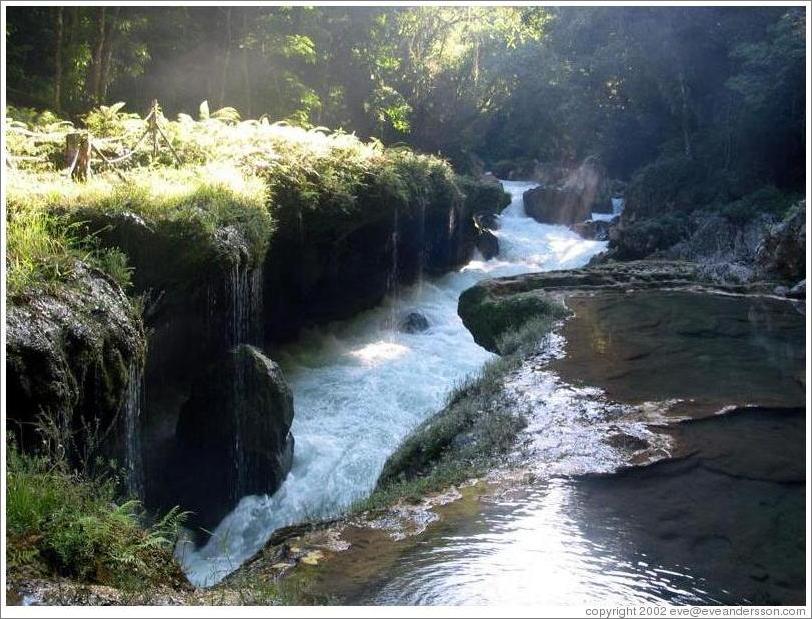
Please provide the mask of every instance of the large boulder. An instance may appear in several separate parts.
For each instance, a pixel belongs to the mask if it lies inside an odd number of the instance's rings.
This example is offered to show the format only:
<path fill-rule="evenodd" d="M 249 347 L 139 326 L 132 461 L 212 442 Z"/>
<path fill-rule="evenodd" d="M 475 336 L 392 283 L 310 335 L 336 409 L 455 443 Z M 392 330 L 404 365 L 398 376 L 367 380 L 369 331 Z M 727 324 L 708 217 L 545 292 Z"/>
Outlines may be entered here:
<path fill-rule="evenodd" d="M 40 447 L 44 439 L 75 464 L 92 463 L 97 455 L 117 458 L 120 464 L 139 455 L 126 453 L 126 414 L 137 415 L 137 410 L 127 408 L 128 400 L 137 397 L 144 360 L 146 340 L 140 316 L 120 287 L 99 271 L 77 261 L 67 282 L 44 289 L 30 291 L 22 297 L 8 300 L 6 323 L 6 399 L 8 415 L 8 429 L 16 435 L 22 449 L 29 450 Z M 46 433 L 36 433 L 36 427 L 47 428 Z"/>
<path fill-rule="evenodd" d="M 494 233 L 490 230 L 485 228 L 481 228 L 477 237 L 476 242 L 476 246 L 486 261 L 489 260 L 497 256 L 498 256 L 500 249 L 498 239 Z"/>
<path fill-rule="evenodd" d="M 177 449 L 174 469 L 177 473 L 176 492 L 182 499 L 181 505 L 197 513 L 201 524 L 217 523 L 243 496 L 251 494 L 271 494 L 278 489 L 291 468 L 293 453 L 293 437 L 290 431 L 294 413 L 292 392 L 279 366 L 252 345 L 239 345 L 220 362 L 199 377 L 192 396 L 181 409 L 177 430 Z"/>
<path fill-rule="evenodd" d="M 572 224 L 571 229 L 584 239 L 591 240 L 606 241 L 609 237 L 610 222 L 605 220 L 588 220 L 588 221 Z"/>
<path fill-rule="evenodd" d="M 568 225 L 590 219 L 593 208 L 606 191 L 606 177 L 602 166 L 593 158 L 588 158 L 559 185 L 545 185 L 528 190 L 523 195 L 526 213 L 541 223 Z"/>
<path fill-rule="evenodd" d="M 471 333 L 476 343 L 492 352 L 498 352 L 498 339 L 510 330 L 516 330 L 526 323 L 529 318 L 543 316 L 553 319 L 562 318 L 567 312 L 562 305 L 542 291 L 531 291 L 503 294 L 498 282 L 506 281 L 501 279 L 478 284 L 464 291 L 459 298 L 458 313 L 466 327 Z M 497 281 L 495 285 L 489 284 Z"/>
<path fill-rule="evenodd" d="M 767 274 L 776 275 L 788 281 L 795 282 L 805 278 L 806 237 L 805 206 L 805 200 L 794 206 L 783 220 L 770 228 L 756 251 L 756 263 L 760 270 Z"/>

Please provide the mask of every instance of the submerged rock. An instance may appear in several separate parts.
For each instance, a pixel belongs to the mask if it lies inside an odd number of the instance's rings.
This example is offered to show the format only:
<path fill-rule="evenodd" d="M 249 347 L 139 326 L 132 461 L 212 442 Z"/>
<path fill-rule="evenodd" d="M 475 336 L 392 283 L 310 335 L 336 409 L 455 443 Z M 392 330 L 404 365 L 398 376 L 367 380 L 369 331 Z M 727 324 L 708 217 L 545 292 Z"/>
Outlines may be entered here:
<path fill-rule="evenodd" d="M 422 314 L 418 312 L 410 312 L 401 322 L 399 326 L 399 330 L 406 333 L 418 333 L 426 331 L 430 325 L 428 319 Z"/>
<path fill-rule="evenodd" d="M 281 484 L 291 467 L 294 441 L 290 429 L 294 413 L 292 392 L 278 365 L 253 346 L 241 345 L 197 379 L 192 397 L 182 408 L 177 429 L 178 448 L 175 459 L 177 493 L 184 498 L 183 506 L 204 515 L 206 522 L 215 523 L 246 494 L 272 494 Z"/>

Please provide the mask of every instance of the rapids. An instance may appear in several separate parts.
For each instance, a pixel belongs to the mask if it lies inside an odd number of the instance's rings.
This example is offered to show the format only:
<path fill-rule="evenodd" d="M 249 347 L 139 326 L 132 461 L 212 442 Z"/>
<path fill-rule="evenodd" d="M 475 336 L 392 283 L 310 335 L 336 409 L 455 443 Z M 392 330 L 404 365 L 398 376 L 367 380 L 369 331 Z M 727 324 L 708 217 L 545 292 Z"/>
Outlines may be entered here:
<path fill-rule="evenodd" d="M 525 215 L 522 195 L 533 183 L 503 181 L 513 200 L 499 218 L 500 256 L 485 262 L 478 255 L 459 271 L 400 290 L 381 305 L 352 319 L 307 332 L 299 341 L 274 355 L 285 371 L 294 393 L 295 418 L 292 429 L 296 442 L 293 467 L 285 482 L 273 496 L 245 496 L 217 527 L 206 544 L 195 549 L 189 541 L 179 544 L 176 552 L 191 583 L 202 586 L 214 585 L 262 548 L 275 529 L 308 519 L 332 516 L 370 493 L 388 456 L 417 424 L 441 408 L 448 392 L 466 376 L 476 371 L 493 355 L 475 344 L 456 313 L 459 293 L 483 278 L 513 275 L 528 272 L 579 267 L 605 248 L 605 243 L 584 240 L 565 227 L 541 224 Z M 414 334 L 398 331 L 397 322 L 409 312 L 418 312 L 428 318 L 429 330 Z"/>

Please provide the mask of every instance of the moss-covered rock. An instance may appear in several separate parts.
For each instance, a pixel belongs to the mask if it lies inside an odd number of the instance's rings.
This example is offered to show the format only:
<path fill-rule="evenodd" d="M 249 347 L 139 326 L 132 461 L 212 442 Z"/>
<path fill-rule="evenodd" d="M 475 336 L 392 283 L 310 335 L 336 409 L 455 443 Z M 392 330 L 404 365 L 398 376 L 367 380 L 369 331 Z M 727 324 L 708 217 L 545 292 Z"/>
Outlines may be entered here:
<path fill-rule="evenodd" d="M 479 284 L 461 293 L 458 304 L 458 313 L 467 329 L 471 332 L 477 344 L 493 352 L 498 352 L 497 345 L 498 338 L 509 330 L 519 328 L 532 317 L 543 315 L 555 318 L 562 317 L 565 313 L 562 305 L 542 291 L 534 290 L 505 295 L 499 288 Z"/>
<path fill-rule="evenodd" d="M 78 262 L 66 282 L 43 290 L 31 290 L 8 305 L 6 355 L 8 428 L 18 435 L 21 448 L 31 450 L 42 446 L 41 440 L 51 442 L 49 446 L 63 452 L 74 463 L 99 455 L 115 456 L 119 462 L 124 462 L 124 423 L 125 407 L 132 381 L 140 375 L 145 359 L 146 338 L 142 321 L 135 307 L 118 286 L 102 273 Z M 37 427 L 49 429 L 44 433 L 35 432 Z"/>

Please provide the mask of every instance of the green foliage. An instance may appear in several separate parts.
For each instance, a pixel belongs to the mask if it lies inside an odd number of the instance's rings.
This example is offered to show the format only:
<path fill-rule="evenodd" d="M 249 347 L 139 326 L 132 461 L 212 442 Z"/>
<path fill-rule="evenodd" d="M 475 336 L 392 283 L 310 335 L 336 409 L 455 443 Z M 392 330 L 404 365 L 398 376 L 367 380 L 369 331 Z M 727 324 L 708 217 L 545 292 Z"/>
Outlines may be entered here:
<path fill-rule="evenodd" d="M 129 133 L 135 128 L 139 126 L 139 116 L 134 113 L 126 113 L 121 111 L 126 102 L 118 102 L 110 106 L 101 105 L 93 109 L 82 118 L 85 126 L 92 136 L 115 137 L 121 137 Z"/>
<path fill-rule="evenodd" d="M 791 206 L 799 200 L 799 196 L 782 192 L 773 186 L 766 186 L 739 199 L 720 206 L 720 213 L 734 223 L 741 224 L 751 220 L 758 215 L 771 215 L 781 218 L 786 214 Z"/>
<path fill-rule="evenodd" d="M 8 444 L 6 478 L 7 484 L 6 507 L 9 568 L 13 570 L 37 570 L 52 571 L 86 581 L 125 587 L 138 587 L 150 583 L 155 584 L 178 579 L 179 569 L 172 556 L 172 550 L 185 515 L 175 508 L 150 526 L 144 526 L 145 515 L 137 501 L 117 501 L 115 478 L 93 480 L 67 471 L 61 463 L 20 453 L 13 444 Z"/>
<path fill-rule="evenodd" d="M 467 379 L 453 390 L 442 410 L 422 423 L 412 432 L 387 461 L 372 495 L 354 506 L 354 511 L 384 508 L 399 500 L 419 501 L 429 492 L 439 491 L 476 476 L 489 469 L 514 447 L 517 435 L 526 424 L 524 417 L 513 402 L 508 402 L 503 395 L 504 384 L 509 374 L 521 366 L 523 359 L 537 352 L 563 311 L 550 307 L 532 314 L 514 328 L 509 328 L 498 336 L 498 347 L 502 356 L 487 363 L 478 374 Z"/>

